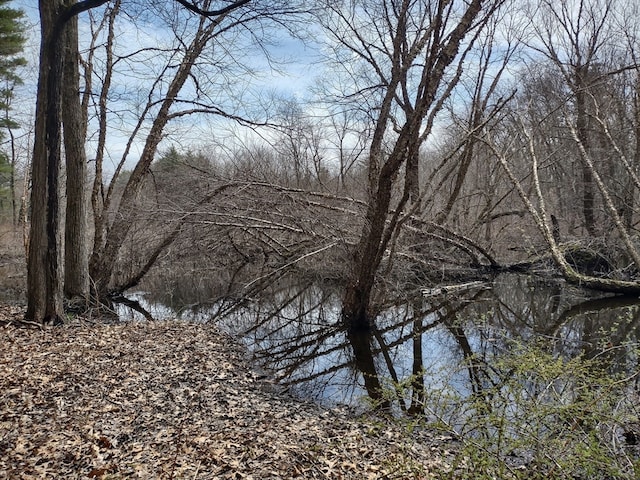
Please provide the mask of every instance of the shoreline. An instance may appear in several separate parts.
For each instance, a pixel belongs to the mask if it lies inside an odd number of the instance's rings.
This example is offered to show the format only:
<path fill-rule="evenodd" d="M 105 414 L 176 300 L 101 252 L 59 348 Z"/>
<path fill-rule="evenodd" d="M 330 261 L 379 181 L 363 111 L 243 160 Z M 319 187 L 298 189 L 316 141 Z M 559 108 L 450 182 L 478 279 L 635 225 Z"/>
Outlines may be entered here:
<path fill-rule="evenodd" d="M 447 446 L 431 432 L 407 429 L 399 422 L 373 415 L 354 416 L 343 408 L 328 409 L 290 397 L 261 372 L 252 370 L 243 347 L 215 326 L 176 321 L 93 324 L 76 319 L 61 327 L 26 327 L 6 322 L 0 329 L 2 348 L 0 355 L 0 477 L 6 478 L 193 478 L 204 479 L 231 478 L 434 478 L 449 469 L 440 448 Z"/>

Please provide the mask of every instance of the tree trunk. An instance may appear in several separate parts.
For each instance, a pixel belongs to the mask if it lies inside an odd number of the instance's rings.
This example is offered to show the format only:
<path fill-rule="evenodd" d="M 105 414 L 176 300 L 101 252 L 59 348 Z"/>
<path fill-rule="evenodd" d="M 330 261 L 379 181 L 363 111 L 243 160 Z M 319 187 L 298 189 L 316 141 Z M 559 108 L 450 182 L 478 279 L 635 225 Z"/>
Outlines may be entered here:
<path fill-rule="evenodd" d="M 504 155 L 500 153 L 490 141 L 486 141 L 513 184 L 522 201 L 531 215 L 536 225 L 543 237 L 549 249 L 551 256 L 567 282 L 581 287 L 600 291 L 635 296 L 640 295 L 640 282 L 627 281 L 614 279 L 595 277 L 578 273 L 574 268 L 570 266 L 559 246 L 555 241 L 552 230 L 549 226 L 547 211 L 538 176 L 538 163 L 532 139 L 528 133 L 524 132 L 529 139 L 529 150 L 532 162 L 532 169 L 533 185 L 539 206 L 536 208 L 509 166 Z M 587 158 L 583 150 L 582 154 Z"/>
<path fill-rule="evenodd" d="M 11 151 L 10 162 L 10 191 L 11 199 L 12 221 L 14 228 L 17 228 L 19 220 L 18 216 L 19 214 L 17 202 L 16 175 L 17 158 L 15 136 L 11 127 L 8 131 L 10 138 L 10 147 Z"/>
<path fill-rule="evenodd" d="M 31 215 L 28 258 L 27 291 L 27 307 L 26 318 L 34 321 L 59 323 L 62 313 L 62 295 L 59 276 L 58 195 L 59 156 L 60 140 L 58 118 L 52 118 L 49 111 L 52 106 L 59 112 L 59 101 L 51 91 L 56 82 L 52 77 L 59 73 L 61 60 L 59 53 L 55 49 L 55 23 L 62 5 L 61 0 L 40 0 L 39 4 L 41 25 L 41 44 L 35 129 L 34 150 L 32 165 Z"/>
<path fill-rule="evenodd" d="M 383 242 L 384 229 L 390 205 L 394 174 L 398 170 L 389 168 L 388 161 L 380 175 L 378 187 L 372 195 L 365 218 L 365 225 L 359 243 L 354 252 L 352 280 L 347 287 L 343 301 L 342 312 L 343 321 L 349 329 L 358 330 L 366 330 L 372 327 L 375 314 L 370 311 L 370 301 L 377 270 L 382 257 L 381 252 L 387 247 Z"/>
<path fill-rule="evenodd" d="M 87 164 L 85 150 L 86 128 L 86 116 L 81 104 L 79 88 L 79 72 L 78 29 L 77 17 L 73 17 L 67 24 L 63 38 L 64 65 L 62 93 L 64 105 L 62 112 L 62 120 L 64 127 L 64 139 L 66 166 L 66 209 L 64 275 L 64 293 L 66 298 L 87 298 L 89 291 L 87 218 L 88 211 L 86 189 Z"/>
<path fill-rule="evenodd" d="M 93 223 L 94 227 L 93 238 L 93 247 L 89 261 L 89 273 L 92 280 L 95 270 L 94 265 L 98 263 L 100 254 L 104 247 L 107 224 L 114 181 L 105 196 L 103 180 L 103 166 L 107 136 L 108 112 L 108 99 L 113 73 L 114 60 L 113 49 L 115 34 L 115 20 L 119 12 L 121 1 L 117 0 L 105 14 L 108 27 L 108 32 L 105 47 L 105 69 L 98 101 L 98 131 L 97 146 L 95 156 L 95 169 L 91 197 L 91 205 L 93 213 Z M 120 167 L 114 172 L 114 178 L 118 178 Z M 94 65 L 90 64 L 88 69 L 92 70 Z M 98 297 L 98 291 L 93 292 Z"/>
<path fill-rule="evenodd" d="M 444 208 L 435 218 L 435 222 L 439 224 L 444 224 L 451 212 L 462 190 L 469 168 L 474 157 L 474 141 L 470 138 L 465 144 L 461 154 L 455 182 Z"/>
<path fill-rule="evenodd" d="M 417 415 L 424 412 L 426 398 L 425 369 L 423 361 L 423 350 L 422 346 L 423 336 L 423 318 L 415 314 L 420 311 L 420 305 L 416 302 L 413 304 L 415 317 L 413 321 L 412 350 L 412 367 L 411 390 L 411 402 L 407 412 L 411 415 Z"/>
<path fill-rule="evenodd" d="M 438 93 L 441 89 L 447 69 L 459 55 L 460 44 L 474 24 L 482 9 L 484 2 L 480 0 L 472 0 L 454 25 L 446 25 L 449 17 L 442 5 L 416 43 L 405 49 L 412 41 L 406 37 L 410 22 L 415 21 L 409 3 L 403 3 L 403 7 L 395 12 L 393 21 L 397 22 L 389 39 L 395 49 L 390 54 L 392 67 L 377 117 L 368 160 L 369 174 L 369 201 L 362 231 L 353 255 L 351 278 L 346 287 L 342 308 L 342 320 L 348 328 L 354 330 L 372 328 L 376 312 L 372 310 L 371 299 L 377 273 L 390 238 L 397 227 L 398 216 L 405 207 L 410 197 L 415 198 L 417 191 L 417 155 L 430 129 L 429 125 L 422 127 L 426 117 L 442 107 L 444 98 L 436 99 Z M 393 107 L 398 100 L 396 89 L 408 91 L 406 71 L 416 67 L 417 51 L 427 49 L 420 61 L 420 79 L 414 106 L 403 105 L 407 117 L 402 125 L 395 125 L 397 138 L 389 153 L 385 152 L 385 142 L 388 127 L 393 123 Z M 391 199 L 397 176 L 403 166 L 412 171 L 407 172 L 402 197 L 395 207 L 396 213 L 389 219 Z M 454 76 L 445 87 L 443 95 L 449 95 L 460 77 Z"/>
<path fill-rule="evenodd" d="M 589 140 L 587 108 L 586 104 L 587 86 L 585 78 L 588 71 L 586 66 L 577 66 L 575 73 L 576 77 L 575 81 L 576 115 L 576 128 L 579 140 L 587 153 L 590 151 L 590 144 Z M 583 209 L 583 213 L 585 224 L 585 228 L 588 234 L 593 237 L 597 236 L 595 216 L 595 202 L 594 181 L 592 171 L 584 162 L 580 162 L 582 167 Z"/>
<path fill-rule="evenodd" d="M 32 169 L 31 221 L 28 258 L 27 291 L 27 307 L 26 318 L 38 322 L 58 324 L 62 322 L 62 291 L 60 273 L 59 196 L 59 182 L 61 151 L 61 87 L 63 76 L 63 57 L 61 49 L 65 25 L 80 12 L 104 4 L 108 0 L 86 0 L 66 8 L 61 0 L 40 0 L 41 40 L 34 148 Z"/>
<path fill-rule="evenodd" d="M 105 218 L 101 224 L 97 224 L 96 229 L 104 229 L 97 237 L 103 241 L 102 245 L 95 244 L 89 263 L 90 274 L 98 297 L 104 297 L 111 293 L 112 287 L 111 283 L 113 274 L 119 255 L 120 250 L 131 228 L 131 219 L 146 179 L 150 173 L 150 168 L 165 128 L 170 119 L 170 110 L 176 98 L 189 76 L 191 69 L 215 30 L 215 23 L 203 19 L 200 30 L 188 48 L 168 88 L 166 95 L 154 120 L 149 133 L 139 161 L 134 168 L 124 189 L 118 210 L 111 225 L 107 227 Z"/>

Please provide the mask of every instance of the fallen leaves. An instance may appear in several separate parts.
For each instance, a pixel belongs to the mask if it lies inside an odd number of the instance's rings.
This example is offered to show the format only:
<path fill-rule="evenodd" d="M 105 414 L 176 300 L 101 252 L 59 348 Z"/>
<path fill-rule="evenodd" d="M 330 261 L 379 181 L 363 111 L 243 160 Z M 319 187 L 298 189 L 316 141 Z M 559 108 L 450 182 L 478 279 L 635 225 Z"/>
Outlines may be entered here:
<path fill-rule="evenodd" d="M 364 418 L 353 418 L 340 409 L 329 410 L 290 398 L 248 367 L 245 353 L 236 342 L 213 326 L 174 321 L 170 322 L 93 325 L 76 322 L 60 328 L 25 328 L 13 321 L 0 327 L 0 478 L 17 479 L 54 478 L 86 478 L 109 479 L 132 478 L 246 479 L 293 478 L 426 478 L 442 464 L 429 437 L 414 438 L 392 421 L 371 433 Z"/>

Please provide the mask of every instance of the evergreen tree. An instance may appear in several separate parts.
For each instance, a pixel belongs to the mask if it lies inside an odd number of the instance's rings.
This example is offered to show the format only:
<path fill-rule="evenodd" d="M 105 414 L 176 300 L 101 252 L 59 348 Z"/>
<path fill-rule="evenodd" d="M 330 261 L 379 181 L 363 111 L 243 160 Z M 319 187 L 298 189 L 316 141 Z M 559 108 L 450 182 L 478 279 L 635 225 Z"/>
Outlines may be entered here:
<path fill-rule="evenodd" d="M 15 158 L 7 153 L 7 149 L 4 145 L 7 129 L 17 128 L 18 124 L 10 117 L 11 102 L 15 87 L 21 84 L 22 80 L 16 72 L 21 67 L 26 64 L 26 60 L 20 56 L 26 39 L 25 35 L 24 12 L 8 7 L 9 0 L 0 0 L 0 132 L 0 142 L 2 146 L 0 152 L 0 210 L 4 211 L 7 205 L 11 205 L 15 209 L 13 202 L 15 179 Z"/>
<path fill-rule="evenodd" d="M 0 0 L 0 109 L 6 112 L 10 109 L 11 104 L 11 100 L 15 86 L 19 85 L 23 82 L 16 72 L 18 68 L 26 64 L 26 60 L 19 55 L 23 50 L 24 44 L 26 39 L 25 34 L 26 27 L 23 21 L 25 12 L 5 6 L 9 3 L 9 0 Z M 0 127 L 7 128 L 12 128 L 17 125 L 7 114 L 0 118 Z"/>

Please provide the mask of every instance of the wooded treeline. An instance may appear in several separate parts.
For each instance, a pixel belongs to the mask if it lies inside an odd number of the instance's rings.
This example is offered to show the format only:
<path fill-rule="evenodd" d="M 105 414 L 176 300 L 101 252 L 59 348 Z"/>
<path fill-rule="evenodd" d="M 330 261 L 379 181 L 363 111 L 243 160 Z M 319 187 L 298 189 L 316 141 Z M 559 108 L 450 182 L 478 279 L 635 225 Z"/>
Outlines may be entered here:
<path fill-rule="evenodd" d="M 557 270 L 570 282 L 614 293 L 640 293 L 638 228 L 640 191 L 640 73 L 636 56 L 640 39 L 639 7 L 620 0 L 470 0 L 379 0 L 291 2 L 249 0 L 236 2 L 197 1 L 152 2 L 41 0 L 42 44 L 31 197 L 28 318 L 38 321 L 59 321 L 65 293 L 68 305 L 96 306 L 134 287 L 149 275 L 169 289 L 190 285 L 211 301 L 252 298 L 293 274 L 300 278 L 335 282 L 343 290 L 342 317 L 352 329 L 371 327 L 381 306 L 443 280 L 475 278 L 509 268 L 547 268 Z M 277 98 L 259 89 L 265 75 L 278 71 L 279 50 L 269 39 L 288 37 L 304 43 L 313 56 L 314 89 L 302 98 Z M 188 132 L 196 124 L 236 129 L 236 139 L 220 136 L 192 142 Z M 48 55 L 52 48 L 65 55 Z"/>

